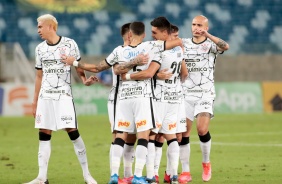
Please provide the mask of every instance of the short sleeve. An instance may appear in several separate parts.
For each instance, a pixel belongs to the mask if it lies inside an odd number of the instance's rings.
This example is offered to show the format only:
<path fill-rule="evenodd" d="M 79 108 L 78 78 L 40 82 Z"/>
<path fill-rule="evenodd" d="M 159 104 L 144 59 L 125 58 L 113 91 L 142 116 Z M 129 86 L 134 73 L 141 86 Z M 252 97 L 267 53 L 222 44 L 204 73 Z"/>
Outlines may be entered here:
<path fill-rule="evenodd" d="M 119 46 L 115 48 L 112 52 L 106 59 L 107 64 L 111 66 L 116 65 L 114 64 L 118 63 L 119 59 L 118 58 L 119 54 L 118 54 L 120 50 L 122 47 L 123 46 Z"/>
<path fill-rule="evenodd" d="M 35 68 L 38 69 L 42 69 L 42 64 L 40 58 L 39 51 L 39 47 L 38 45 L 35 49 Z"/>

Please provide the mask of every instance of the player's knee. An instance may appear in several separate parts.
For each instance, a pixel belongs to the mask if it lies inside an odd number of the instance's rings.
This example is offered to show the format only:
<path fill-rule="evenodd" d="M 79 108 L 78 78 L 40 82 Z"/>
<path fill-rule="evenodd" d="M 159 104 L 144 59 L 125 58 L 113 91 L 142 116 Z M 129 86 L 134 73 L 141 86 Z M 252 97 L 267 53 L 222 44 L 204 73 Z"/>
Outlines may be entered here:
<path fill-rule="evenodd" d="M 204 143 L 209 141 L 211 138 L 211 134 L 210 136 L 209 130 L 205 135 L 201 136 L 203 135 L 199 135 L 199 137 L 200 141 Z"/>
<path fill-rule="evenodd" d="M 78 131 L 79 130 L 75 130 L 75 131 L 68 132 L 69 137 L 72 141 L 77 139 L 80 135 Z"/>
<path fill-rule="evenodd" d="M 163 143 L 161 142 L 155 141 L 155 147 L 160 147 L 160 149 L 163 145 Z"/>
<path fill-rule="evenodd" d="M 137 144 L 138 145 L 143 146 L 147 148 L 148 144 L 148 141 L 145 139 L 138 139 Z"/>
<path fill-rule="evenodd" d="M 114 142 L 114 145 L 118 145 L 122 147 L 124 147 L 125 141 L 121 138 L 116 138 Z"/>
<path fill-rule="evenodd" d="M 167 141 L 167 145 L 169 146 L 172 142 L 176 141 L 177 143 L 177 139 L 175 138 L 172 139 Z"/>
<path fill-rule="evenodd" d="M 47 141 L 51 140 L 51 135 L 47 134 L 43 132 L 39 132 L 39 140 L 42 141 Z"/>
<path fill-rule="evenodd" d="M 186 145 L 189 144 L 189 137 L 182 137 L 180 144 L 180 146 Z"/>

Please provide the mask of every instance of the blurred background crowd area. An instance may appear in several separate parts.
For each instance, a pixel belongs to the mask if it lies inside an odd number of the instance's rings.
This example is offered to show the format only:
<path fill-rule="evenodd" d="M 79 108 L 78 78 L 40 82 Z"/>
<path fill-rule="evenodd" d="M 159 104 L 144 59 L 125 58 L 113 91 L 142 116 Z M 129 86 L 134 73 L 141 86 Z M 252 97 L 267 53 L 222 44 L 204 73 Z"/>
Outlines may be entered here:
<path fill-rule="evenodd" d="M 282 15 L 282 0 L 269 0 L 265 1 L 253 0 L 149 0 L 43 0 L 0 0 L 0 34 L 1 42 L 19 42 L 22 46 L 27 56 L 34 57 L 34 47 L 41 41 L 37 34 L 37 25 L 36 18 L 45 13 L 52 13 L 57 19 L 59 23 L 58 33 L 76 40 L 80 48 L 82 54 L 89 56 L 97 56 L 110 53 L 113 49 L 122 42 L 119 33 L 120 26 L 125 23 L 135 21 L 143 21 L 147 27 L 146 32 L 146 40 L 151 40 L 150 25 L 150 21 L 157 16 L 166 16 L 171 22 L 180 27 L 180 37 L 191 37 L 190 31 L 192 18 L 196 15 L 202 14 L 209 18 L 210 33 L 218 35 L 229 43 L 232 49 L 228 53 L 229 55 L 246 54 L 264 54 L 281 53 L 282 49 L 282 25 L 281 21 Z"/>
<path fill-rule="evenodd" d="M 252 107 L 259 107 L 259 110 L 244 109 L 242 112 L 256 112 L 282 110 L 282 53 L 282 0 L 162 0 L 0 0 L 0 107 L 2 97 L 2 114 L 6 114 L 7 104 L 12 104 L 10 97 L 17 93 L 13 89 L 22 90 L 21 86 L 13 87 L 5 87 L 6 84 L 33 84 L 35 77 L 34 61 L 35 47 L 42 41 L 37 32 L 37 16 L 48 13 L 53 14 L 59 21 L 58 34 L 74 39 L 79 46 L 83 61 L 91 63 L 97 63 L 109 55 L 114 48 L 123 43 L 120 33 L 120 28 L 123 24 L 134 21 L 143 21 L 146 26 L 146 40 L 151 40 L 151 30 L 150 21 L 159 16 L 166 16 L 170 22 L 178 26 L 180 30 L 180 37 L 185 38 L 191 37 L 191 22 L 194 16 L 202 14 L 209 19 L 209 33 L 219 37 L 229 43 L 230 49 L 218 57 L 216 64 L 215 77 L 215 83 L 230 82 L 230 86 L 223 84 L 224 93 L 220 93 L 220 86 L 218 99 L 226 99 L 223 103 L 231 107 L 230 112 L 235 112 L 234 108 L 240 111 L 243 106 L 249 108 L 248 104 L 252 104 Z M 111 71 L 107 71 L 98 75 L 103 85 L 111 86 Z M 33 87 L 27 87 L 28 94 L 26 100 L 33 97 Z M 80 82 L 74 73 L 72 82 Z M 108 90 L 102 92 L 106 102 Z M 246 100 L 242 94 L 246 94 L 249 100 Z M 232 82 L 242 82 L 237 86 Z M 230 106 L 230 100 L 234 97 L 233 101 Z M 229 98 L 220 98 L 221 95 Z M 85 105 L 85 100 L 80 102 Z M 221 109 L 227 109 L 223 105 Z M 14 106 L 10 105 L 13 111 Z M 253 97 L 249 98 L 250 93 Z M 254 88 L 250 83 L 254 84 Z"/>

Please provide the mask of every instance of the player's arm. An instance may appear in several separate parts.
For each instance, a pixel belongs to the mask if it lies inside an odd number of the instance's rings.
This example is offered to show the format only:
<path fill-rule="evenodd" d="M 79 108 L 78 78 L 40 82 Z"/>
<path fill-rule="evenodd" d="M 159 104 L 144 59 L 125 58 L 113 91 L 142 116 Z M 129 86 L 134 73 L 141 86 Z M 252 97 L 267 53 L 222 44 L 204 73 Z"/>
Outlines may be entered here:
<path fill-rule="evenodd" d="M 87 79 L 86 75 L 83 69 L 82 69 L 78 67 L 76 67 L 76 71 L 79 77 L 82 81 L 84 85 L 89 86 L 93 84 L 94 84 L 94 83 L 99 81 L 97 77 L 95 76 L 91 76 Z"/>
<path fill-rule="evenodd" d="M 177 39 L 165 41 L 165 50 L 169 50 L 173 48 L 178 46 L 183 47 L 182 39 L 180 38 L 175 38 Z"/>
<path fill-rule="evenodd" d="M 36 113 L 38 98 L 41 87 L 43 73 L 42 69 L 37 69 L 36 74 L 35 83 L 34 96 L 32 106 L 32 111 L 34 118 L 36 115 Z"/>
<path fill-rule="evenodd" d="M 66 56 L 64 57 L 63 57 L 61 61 L 66 64 L 68 65 L 75 66 L 82 69 L 95 73 L 96 73 L 109 69 L 111 66 L 104 60 L 103 60 L 96 65 L 94 64 L 86 63 L 79 61 L 81 62 L 76 61 L 76 59 L 72 56 Z"/>
<path fill-rule="evenodd" d="M 138 56 L 131 61 L 129 62 L 121 62 L 121 61 L 118 63 L 114 65 L 114 72 L 116 75 L 120 75 L 121 74 L 126 73 L 130 70 L 135 66 L 140 66 L 148 63 L 149 56 L 147 55 L 149 54 L 139 54 Z"/>
<path fill-rule="evenodd" d="M 188 70 L 186 66 L 185 60 L 183 58 L 181 65 L 180 78 L 182 83 L 185 81 L 188 76 Z"/>
<path fill-rule="evenodd" d="M 124 80 L 143 80 L 147 79 L 152 78 L 160 67 L 160 63 L 152 61 L 149 66 L 148 69 L 135 73 L 129 74 L 122 74 L 121 76 L 123 81 Z"/>
<path fill-rule="evenodd" d="M 157 79 L 162 80 L 170 79 L 173 74 L 172 73 L 172 72 L 167 71 L 170 69 L 167 68 L 165 69 L 163 69 L 157 72 L 154 77 Z"/>
<path fill-rule="evenodd" d="M 223 40 L 215 36 L 214 36 L 206 31 L 207 30 L 200 30 L 202 35 L 206 36 L 208 38 L 212 41 L 217 45 L 217 50 L 222 51 L 228 50 L 229 48 L 229 44 Z"/>

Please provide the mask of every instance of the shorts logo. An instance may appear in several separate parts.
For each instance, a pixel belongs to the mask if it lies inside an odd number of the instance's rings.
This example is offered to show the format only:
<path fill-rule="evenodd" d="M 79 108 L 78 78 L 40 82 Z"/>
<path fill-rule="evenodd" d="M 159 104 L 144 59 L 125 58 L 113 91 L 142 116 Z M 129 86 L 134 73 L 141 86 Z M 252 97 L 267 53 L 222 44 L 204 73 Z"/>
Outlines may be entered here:
<path fill-rule="evenodd" d="M 72 117 L 70 116 L 61 116 L 61 121 L 71 121 L 72 119 Z"/>
<path fill-rule="evenodd" d="M 141 127 L 141 126 L 145 126 L 147 124 L 146 120 L 142 120 L 136 123 L 136 127 L 137 129 Z"/>
<path fill-rule="evenodd" d="M 176 127 L 176 123 L 172 123 L 174 124 L 169 124 L 169 130 L 175 129 Z"/>
<path fill-rule="evenodd" d="M 127 121 L 122 122 L 124 121 L 119 121 L 118 123 L 118 127 L 129 127 L 130 126 L 130 122 L 125 122 Z"/>
<path fill-rule="evenodd" d="M 183 122 L 183 124 L 187 122 L 186 121 L 185 119 L 181 119 L 180 121 L 181 125 Z"/>
<path fill-rule="evenodd" d="M 36 123 L 39 124 L 41 123 L 41 115 L 36 115 Z"/>

